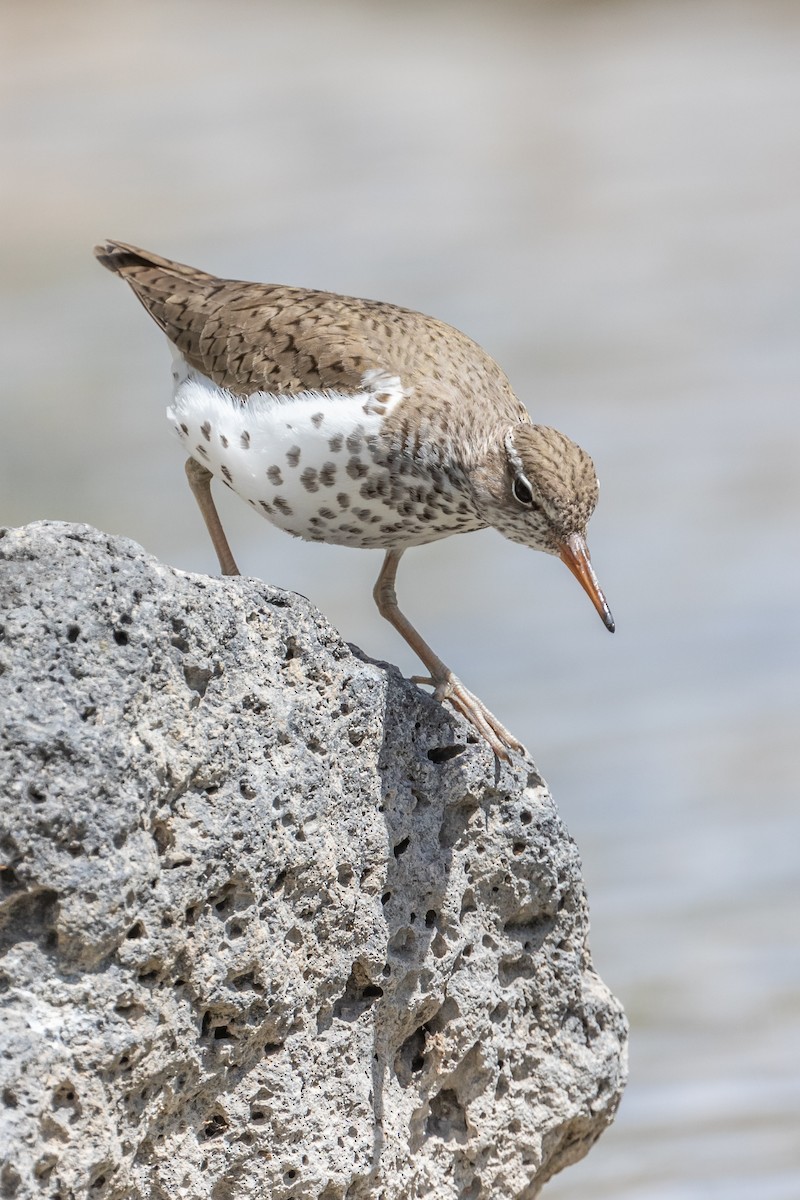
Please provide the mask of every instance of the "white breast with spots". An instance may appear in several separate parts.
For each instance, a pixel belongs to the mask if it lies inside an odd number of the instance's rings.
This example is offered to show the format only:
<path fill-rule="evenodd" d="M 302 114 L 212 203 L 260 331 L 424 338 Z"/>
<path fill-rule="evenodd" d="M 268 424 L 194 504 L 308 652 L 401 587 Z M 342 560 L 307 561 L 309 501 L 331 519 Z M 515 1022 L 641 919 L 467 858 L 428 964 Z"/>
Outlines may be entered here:
<path fill-rule="evenodd" d="M 293 534 L 307 539 L 354 545 L 379 545 L 378 526 L 396 518 L 395 510 L 376 497 L 366 502 L 361 491 L 368 473 L 386 473 L 373 462 L 370 446 L 375 448 L 383 417 L 406 396 L 399 379 L 375 371 L 364 375 L 364 390 L 351 394 L 311 391 L 291 396 L 257 393 L 243 401 L 218 387 L 206 377 L 187 368 L 183 360 L 176 356 L 174 401 L 166 411 L 188 455 L 200 462 L 272 523 Z"/>

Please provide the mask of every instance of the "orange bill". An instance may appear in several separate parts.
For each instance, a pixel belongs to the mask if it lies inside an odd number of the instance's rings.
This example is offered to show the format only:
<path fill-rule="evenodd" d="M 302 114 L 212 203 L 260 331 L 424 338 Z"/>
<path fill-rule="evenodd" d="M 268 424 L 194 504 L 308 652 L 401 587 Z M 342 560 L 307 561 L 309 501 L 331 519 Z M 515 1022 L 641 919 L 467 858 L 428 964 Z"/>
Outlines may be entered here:
<path fill-rule="evenodd" d="M 604 595 L 600 587 L 590 560 L 589 550 L 585 538 L 580 534 L 572 534 L 561 547 L 559 553 L 560 557 L 580 583 L 590 598 L 609 632 L 614 632 L 615 624 Z"/>

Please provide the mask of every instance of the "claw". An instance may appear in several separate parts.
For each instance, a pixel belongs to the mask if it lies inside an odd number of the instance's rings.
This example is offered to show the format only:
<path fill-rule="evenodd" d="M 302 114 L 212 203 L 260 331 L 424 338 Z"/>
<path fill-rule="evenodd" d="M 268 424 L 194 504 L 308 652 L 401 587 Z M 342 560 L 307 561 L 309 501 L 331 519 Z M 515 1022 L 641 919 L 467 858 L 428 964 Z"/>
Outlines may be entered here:
<path fill-rule="evenodd" d="M 456 676 L 449 672 L 443 679 L 435 680 L 430 677 L 415 676 L 410 680 L 415 683 L 434 687 L 434 698 L 440 702 L 448 702 L 460 715 L 464 717 L 490 746 L 497 757 L 506 763 L 511 761 L 509 751 L 525 753 L 525 748 L 476 696 L 467 689 Z"/>

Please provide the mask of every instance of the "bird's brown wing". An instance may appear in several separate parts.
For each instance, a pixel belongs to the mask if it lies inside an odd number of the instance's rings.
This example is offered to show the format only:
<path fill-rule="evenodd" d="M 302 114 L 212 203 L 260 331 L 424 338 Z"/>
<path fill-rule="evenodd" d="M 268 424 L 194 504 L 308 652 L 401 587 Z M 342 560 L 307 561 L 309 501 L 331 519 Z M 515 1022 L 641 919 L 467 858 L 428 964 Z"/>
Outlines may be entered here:
<path fill-rule="evenodd" d="M 94 249 L 99 262 L 128 282 L 143 305 L 190 365 L 219 385 L 244 398 L 259 390 L 288 396 L 300 391 L 322 389 L 345 395 L 363 389 L 365 372 L 398 377 L 402 387 L 415 394 L 417 403 L 432 408 L 457 407 L 460 397 L 469 397 L 471 418 L 479 427 L 479 440 L 498 423 L 529 420 L 500 366 L 467 335 L 447 324 L 417 312 L 389 304 L 299 288 L 222 279 L 124 243 L 112 241 Z"/>
<path fill-rule="evenodd" d="M 95 248 L 96 257 L 106 268 L 125 279 L 148 312 L 193 368 L 242 397 L 260 390 L 290 394 L 299 390 L 323 388 L 347 392 L 357 389 L 366 370 L 397 371 L 392 364 L 392 329 L 406 311 L 386 305 L 297 288 L 223 279 L 114 240 Z"/>

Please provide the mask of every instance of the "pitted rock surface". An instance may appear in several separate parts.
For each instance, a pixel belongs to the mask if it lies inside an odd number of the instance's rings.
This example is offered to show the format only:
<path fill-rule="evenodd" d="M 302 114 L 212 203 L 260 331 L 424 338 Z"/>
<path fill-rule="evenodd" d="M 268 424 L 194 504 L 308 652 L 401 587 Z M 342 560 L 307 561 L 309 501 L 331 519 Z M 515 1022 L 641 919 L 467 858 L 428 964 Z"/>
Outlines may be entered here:
<path fill-rule="evenodd" d="M 593 970 L 587 944 L 588 916 L 577 853 L 530 759 L 501 767 L 465 724 L 387 666 L 366 660 L 346 645 L 305 599 L 255 580 L 196 577 L 165 567 L 132 543 L 85 527 L 42 522 L 0 536 L 0 700 L 2 711 L 0 846 L 0 1196 L 15 1198 L 357 1200 L 531 1200 L 551 1174 L 581 1157 L 612 1119 L 624 1084 L 626 1025 L 622 1009 Z"/>

